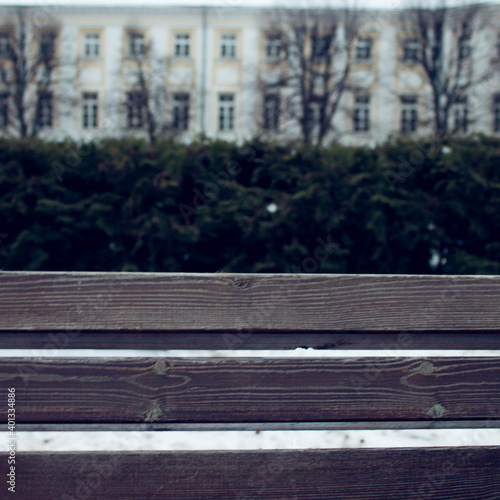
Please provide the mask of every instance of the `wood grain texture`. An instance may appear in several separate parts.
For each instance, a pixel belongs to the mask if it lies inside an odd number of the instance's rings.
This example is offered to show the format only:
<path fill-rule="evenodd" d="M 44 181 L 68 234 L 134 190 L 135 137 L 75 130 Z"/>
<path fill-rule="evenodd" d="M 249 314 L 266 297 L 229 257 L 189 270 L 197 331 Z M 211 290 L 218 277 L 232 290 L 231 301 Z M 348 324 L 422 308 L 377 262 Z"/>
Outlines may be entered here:
<path fill-rule="evenodd" d="M 275 422 L 435 421 L 500 420 L 500 358 L 475 358 L 439 357 L 433 358 L 292 359 L 288 358 L 127 358 L 116 359 L 98 358 L 4 359 L 0 361 L 1 388 L 16 387 L 16 423 L 232 423 Z"/>
<path fill-rule="evenodd" d="M 325 331 L 329 332 L 448 331 L 500 331 L 500 277 L 482 276 L 331 275 L 201 274 L 117 273 L 66 273 L 0 272 L 0 331 L 110 331 L 175 332 L 234 331 L 249 335 L 255 332 Z"/>
<path fill-rule="evenodd" d="M 17 460 L 17 485 L 15 498 L 19 500 L 47 499 L 54 500 L 74 500 L 84 498 L 96 500 L 150 500 L 154 499 L 171 500 L 321 500 L 423 500 L 497 500 L 500 496 L 500 447 L 476 447 L 470 448 L 367 449 L 250 451 L 146 452 L 19 453 Z M 2 473 L 6 468 L 6 453 L 1 453 L 0 458 Z"/>

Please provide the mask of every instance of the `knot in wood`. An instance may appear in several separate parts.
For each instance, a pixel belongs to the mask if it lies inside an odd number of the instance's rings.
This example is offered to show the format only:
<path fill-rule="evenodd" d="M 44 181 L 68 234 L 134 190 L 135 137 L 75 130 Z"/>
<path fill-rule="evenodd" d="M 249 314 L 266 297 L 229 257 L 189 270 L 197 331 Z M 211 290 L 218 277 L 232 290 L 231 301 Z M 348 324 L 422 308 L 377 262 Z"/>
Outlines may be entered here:
<path fill-rule="evenodd" d="M 442 405 L 438 403 L 439 404 L 434 404 L 429 410 L 427 413 L 430 417 L 435 418 L 440 418 L 445 414 L 446 410 Z"/>
<path fill-rule="evenodd" d="M 155 422 L 159 420 L 163 413 L 163 409 L 158 401 L 154 401 L 152 406 L 149 408 L 143 413 L 143 417 L 145 422 Z"/>
<path fill-rule="evenodd" d="M 157 374 L 164 374 L 170 368 L 168 364 L 163 360 L 159 360 L 155 362 L 154 369 Z"/>
<path fill-rule="evenodd" d="M 423 375 L 429 375 L 433 373 L 435 369 L 433 364 L 432 363 L 428 361 L 425 361 L 419 366 L 418 371 Z"/>
<path fill-rule="evenodd" d="M 250 284 L 250 280 L 242 278 L 232 278 L 231 282 L 231 286 L 235 288 L 239 288 L 242 289 L 247 288 Z"/>

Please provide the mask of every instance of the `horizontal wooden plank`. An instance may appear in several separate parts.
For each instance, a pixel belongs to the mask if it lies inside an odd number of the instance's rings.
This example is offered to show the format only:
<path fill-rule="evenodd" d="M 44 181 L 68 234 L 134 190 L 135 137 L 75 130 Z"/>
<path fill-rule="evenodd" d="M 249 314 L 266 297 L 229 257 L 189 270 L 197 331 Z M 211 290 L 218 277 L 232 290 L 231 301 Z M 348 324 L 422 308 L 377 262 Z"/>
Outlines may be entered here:
<path fill-rule="evenodd" d="M 150 500 L 154 499 L 173 500 L 253 500 L 257 498 L 267 500 L 332 500 L 391 500 L 431 498 L 435 500 L 492 500 L 500 497 L 500 447 L 475 447 L 470 448 L 292 450 L 266 451 L 215 451 L 145 452 L 19 453 L 16 459 L 16 500 L 30 500 L 37 498 L 71 500 L 90 498 L 97 500 Z M 6 472 L 7 456 L 2 452 L 0 459 L 2 473 Z"/>
<path fill-rule="evenodd" d="M 282 358 L 273 359 L 261 358 L 58 358 L 35 359 L 13 358 L 0 360 L 0 386 L 16 388 L 16 423 L 239 423 L 262 422 L 432 421 L 500 420 L 500 357 L 468 358 L 438 357 L 434 358 L 318 358 L 312 359 Z"/>
<path fill-rule="evenodd" d="M 383 351 L 388 355 L 401 355 L 403 351 L 416 349 L 435 350 L 465 349 L 470 350 L 500 350 L 500 334 L 493 332 L 481 332 L 477 331 L 463 332 L 349 332 L 342 333 L 322 332 L 308 332 L 270 333 L 256 332 L 252 333 L 224 332 L 93 332 L 68 330 L 63 332 L 54 331 L 44 332 L 9 331 L 0 333 L 0 349 L 36 349 L 39 356 L 45 355 L 47 350 L 62 349 L 143 349 L 164 350 L 168 349 L 255 350 L 287 350 L 299 348 L 310 348 L 320 350 L 370 349 Z"/>
<path fill-rule="evenodd" d="M 68 273 L 0 272 L 0 331 L 161 331 L 190 332 L 213 331 L 238 332 L 246 336 L 256 332 L 320 331 L 324 332 L 397 331 L 500 331 L 500 276 L 416 276 L 394 275 L 325 275 L 287 274 L 277 275 L 253 274 Z"/>

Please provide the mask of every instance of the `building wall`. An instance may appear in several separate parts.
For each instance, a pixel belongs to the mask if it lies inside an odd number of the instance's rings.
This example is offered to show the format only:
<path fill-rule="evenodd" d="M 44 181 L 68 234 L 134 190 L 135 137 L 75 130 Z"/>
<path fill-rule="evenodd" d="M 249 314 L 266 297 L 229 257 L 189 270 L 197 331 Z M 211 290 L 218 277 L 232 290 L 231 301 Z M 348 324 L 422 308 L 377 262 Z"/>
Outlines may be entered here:
<path fill-rule="evenodd" d="M 262 119 L 261 95 L 257 87 L 262 76 L 284 69 L 265 61 L 265 35 L 273 9 L 218 7 L 29 7 L 29 20 L 35 24 L 57 25 L 61 31 L 58 51 L 61 61 L 59 84 L 65 98 L 54 104 L 53 127 L 43 129 L 41 136 L 49 138 L 71 137 L 87 139 L 105 136 L 119 136 L 130 133 L 147 137 L 146 130 L 129 130 L 127 126 L 126 94 L 133 84 L 137 66 L 128 56 L 128 31 L 143 33 L 145 43 L 151 46 L 151 58 L 143 63 L 153 76 L 154 85 L 166 93 L 165 109 L 157 110 L 166 123 L 171 121 L 174 94 L 190 93 L 189 129 L 179 136 L 187 141 L 199 134 L 230 140 L 241 141 L 256 134 Z M 329 136 L 350 144 L 375 144 L 401 132 L 401 96 L 419 96 L 419 117 L 431 115 L 424 101 L 430 97 L 430 89 L 420 68 L 403 63 L 401 44 L 405 36 L 399 13 L 383 11 L 363 11 L 361 33 L 373 39 L 373 56 L 370 62 L 355 62 L 350 73 L 349 83 L 370 97 L 370 130 L 361 132 L 354 132 L 352 114 L 356 92 L 345 91 L 334 121 L 335 131 Z M 475 118 L 469 130 L 500 135 L 494 128 L 493 97 L 500 93 L 500 50 L 496 45 L 500 35 L 500 6 L 484 7 L 484 19 L 488 20 L 478 33 L 473 69 L 478 75 L 491 70 L 491 77 L 478 83 L 469 93 L 469 103 Z M 98 94 L 98 127 L 83 129 L 83 94 Z M 220 96 L 233 95 L 234 114 L 232 130 L 220 131 Z M 236 35 L 236 57 L 228 58 L 221 57 L 221 40 L 224 35 Z M 85 57 L 85 34 L 97 33 L 100 38 L 99 56 Z M 175 55 L 175 37 L 180 34 L 190 34 L 189 56 Z M 0 7 L 0 17 L 7 26 L 9 17 L 15 26 L 15 16 L 12 7 Z M 423 125 L 415 135 L 425 135 L 432 130 L 430 125 Z M 293 138 L 293 126 L 281 136 Z M 9 135 L 13 131 L 3 128 L 0 134 Z"/>

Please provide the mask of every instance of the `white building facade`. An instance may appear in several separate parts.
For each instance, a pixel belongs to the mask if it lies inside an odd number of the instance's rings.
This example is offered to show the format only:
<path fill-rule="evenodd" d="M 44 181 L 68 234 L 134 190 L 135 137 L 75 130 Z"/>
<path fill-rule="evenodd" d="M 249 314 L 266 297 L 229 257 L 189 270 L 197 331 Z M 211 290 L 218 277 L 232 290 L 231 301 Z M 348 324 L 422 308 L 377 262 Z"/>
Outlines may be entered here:
<path fill-rule="evenodd" d="M 23 12 L 26 28 L 32 36 L 31 54 L 54 41 L 58 64 L 51 71 L 51 84 L 44 86 L 34 78 L 32 85 L 36 103 L 30 119 L 36 122 L 36 135 L 49 139 L 70 137 L 84 140 L 129 134 L 146 137 L 153 120 L 156 135 L 175 135 L 186 142 L 200 135 L 240 142 L 263 131 L 287 140 L 300 135 L 297 127 L 283 127 L 291 112 L 278 92 L 262 92 L 262 81 L 281 71 L 286 62 L 279 37 L 269 23 L 273 9 L 240 7 L 56 7 L 26 7 Z M 433 132 L 429 106 L 430 85 L 415 59 L 419 41 L 404 29 L 399 11 L 362 11 L 347 82 L 328 136 L 349 144 L 375 144 L 397 135 L 426 135 Z M 482 6 L 481 17 L 484 22 L 474 34 L 474 72 L 486 76 L 467 89 L 465 100 L 457 101 L 450 118 L 463 133 L 479 132 L 500 136 L 500 6 Z M 18 13 L 14 7 L 0 7 L 0 136 L 18 136 L 18 112 L 14 104 L 16 85 L 9 44 L 20 43 L 11 33 L 19 28 Z"/>

